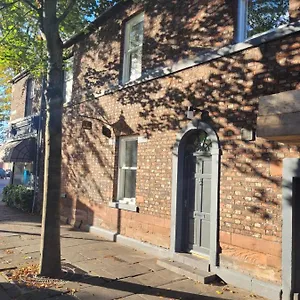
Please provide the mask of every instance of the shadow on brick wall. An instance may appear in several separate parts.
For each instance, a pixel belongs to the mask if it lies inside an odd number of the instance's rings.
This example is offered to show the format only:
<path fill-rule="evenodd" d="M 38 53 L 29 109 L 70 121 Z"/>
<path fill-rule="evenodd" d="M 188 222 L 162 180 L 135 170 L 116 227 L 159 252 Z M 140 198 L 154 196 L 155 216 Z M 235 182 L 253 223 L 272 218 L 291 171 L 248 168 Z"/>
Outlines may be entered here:
<path fill-rule="evenodd" d="M 137 134 L 149 139 L 162 133 L 171 132 L 177 133 L 187 125 L 186 110 L 188 105 L 210 112 L 208 122 L 218 134 L 222 147 L 220 203 L 224 206 L 231 205 L 230 212 L 233 216 L 238 211 L 242 211 L 242 216 L 249 216 L 245 223 L 253 224 L 256 220 L 265 222 L 260 231 L 246 233 L 260 237 L 266 232 L 265 224 L 280 240 L 281 224 L 281 176 L 271 176 L 269 169 L 270 163 L 278 165 L 283 158 L 294 156 L 298 153 L 299 147 L 290 146 L 258 138 L 254 141 L 242 141 L 241 136 L 241 129 L 255 130 L 258 110 L 258 97 L 299 88 L 299 64 L 295 58 L 299 49 L 293 36 L 288 36 L 283 39 L 266 43 L 260 46 L 214 60 L 199 66 L 161 78 L 134 85 L 99 97 L 94 96 L 105 87 L 113 86 L 118 83 L 121 72 L 121 55 L 111 45 L 115 42 L 121 43 L 122 22 L 116 22 L 114 29 L 108 29 L 110 23 L 103 26 L 101 32 L 96 32 L 91 39 L 81 43 L 75 56 L 76 60 L 74 90 L 73 94 L 74 104 L 66 109 L 63 149 L 64 153 L 65 187 L 77 191 L 79 199 L 85 203 L 101 205 L 115 199 L 117 186 L 117 158 L 115 140 L 102 136 L 102 125 L 108 126 L 112 130 L 113 138 L 117 137 L 114 127 L 123 117 L 127 130 L 126 134 Z M 229 33 L 227 43 L 232 42 L 234 33 L 230 15 L 234 14 L 233 10 L 209 6 L 211 14 L 203 12 L 205 18 L 196 19 L 197 23 L 188 23 L 184 26 L 174 26 L 177 19 L 169 18 L 173 13 L 172 8 L 166 5 L 161 12 L 158 7 L 153 12 L 153 28 L 166 28 L 158 37 L 145 30 L 144 54 L 149 61 L 144 65 L 151 68 L 178 61 L 183 58 L 191 57 L 195 54 L 186 54 L 191 49 L 199 53 L 205 45 L 201 45 L 201 40 L 214 35 L 214 31 L 200 32 L 200 28 L 210 28 L 216 19 L 215 13 L 222 15 L 220 28 L 227 27 Z M 82 114 L 99 119 L 92 121 L 94 127 L 89 131 L 81 129 Z M 229 225 L 221 219 L 225 216 L 221 213 L 220 229 L 225 231 L 239 232 L 244 229 L 238 225 Z M 185 42 L 195 35 L 194 48 Z M 208 44 L 213 48 L 223 46 L 212 42 Z M 104 60 L 98 68 L 96 56 Z M 105 223 L 115 222 L 108 215 Z M 105 49 L 98 48 L 105 40 Z M 112 30 L 116 30 L 116 34 L 112 36 Z M 169 42 L 174 36 L 174 44 Z M 101 34 L 107 30 L 109 35 Z M 151 49 L 155 52 L 152 58 Z"/>

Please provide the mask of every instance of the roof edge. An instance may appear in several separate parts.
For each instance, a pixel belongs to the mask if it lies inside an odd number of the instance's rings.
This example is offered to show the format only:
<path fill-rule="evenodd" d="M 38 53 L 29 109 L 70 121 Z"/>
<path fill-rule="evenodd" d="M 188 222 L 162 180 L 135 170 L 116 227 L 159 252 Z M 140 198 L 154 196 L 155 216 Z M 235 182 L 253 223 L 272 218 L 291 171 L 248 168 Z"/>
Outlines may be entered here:
<path fill-rule="evenodd" d="M 130 0 L 124 0 L 126 1 L 121 1 L 114 5 L 110 7 L 102 13 L 97 18 L 78 33 L 74 35 L 65 42 L 64 41 L 63 48 L 67 49 L 71 47 L 75 44 L 91 34 L 92 33 L 96 31 L 100 26 L 102 24 L 110 18 L 110 17 L 119 12 L 126 7 L 132 2 L 134 1 Z"/>
<path fill-rule="evenodd" d="M 11 81 L 9 82 L 14 84 L 26 76 L 29 75 L 30 72 L 27 70 L 25 70 L 19 73 L 10 80 Z"/>

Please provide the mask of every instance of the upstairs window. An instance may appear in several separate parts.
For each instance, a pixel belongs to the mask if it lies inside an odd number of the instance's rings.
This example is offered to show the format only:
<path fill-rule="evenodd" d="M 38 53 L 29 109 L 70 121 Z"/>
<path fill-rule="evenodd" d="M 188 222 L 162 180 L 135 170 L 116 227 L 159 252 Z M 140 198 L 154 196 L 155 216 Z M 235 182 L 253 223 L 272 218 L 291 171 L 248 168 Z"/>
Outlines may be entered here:
<path fill-rule="evenodd" d="M 141 77 L 142 69 L 142 55 L 143 35 L 144 13 L 141 13 L 130 20 L 126 23 L 125 28 L 124 51 L 123 77 L 123 83 L 135 80 Z"/>
<path fill-rule="evenodd" d="M 136 191 L 136 181 L 137 159 L 137 146 L 138 144 L 137 137 L 121 137 L 119 145 L 119 166 L 118 189 L 118 199 L 120 203 L 135 205 Z"/>
<path fill-rule="evenodd" d="M 237 37 L 239 43 L 254 36 L 269 30 L 274 29 L 289 22 L 289 0 L 239 0 L 238 13 L 238 35 Z"/>
<path fill-rule="evenodd" d="M 73 78 L 73 58 L 69 58 L 65 63 L 64 78 L 63 95 L 65 104 L 66 103 L 70 102 L 72 97 Z"/>
<path fill-rule="evenodd" d="M 35 93 L 34 80 L 31 78 L 30 78 L 27 80 L 26 95 L 25 111 L 24 116 L 26 117 L 31 115 L 32 113 L 32 109 Z"/>

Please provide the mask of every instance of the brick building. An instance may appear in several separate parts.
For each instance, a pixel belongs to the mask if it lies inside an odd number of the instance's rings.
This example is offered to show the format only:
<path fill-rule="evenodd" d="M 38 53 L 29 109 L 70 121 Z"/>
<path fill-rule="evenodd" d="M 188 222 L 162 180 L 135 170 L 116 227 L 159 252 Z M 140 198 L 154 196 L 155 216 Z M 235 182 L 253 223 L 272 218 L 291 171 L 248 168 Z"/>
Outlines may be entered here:
<path fill-rule="evenodd" d="M 62 219 L 81 228 L 85 228 L 109 238 L 174 260 L 182 267 L 189 265 L 219 276 L 226 281 L 272 299 L 290 299 L 300 292 L 298 248 L 299 239 L 297 235 L 299 206 L 295 200 L 299 199 L 300 160 L 299 155 L 300 131 L 300 75 L 299 0 L 270 1 L 224 0 L 206 1 L 156 1 L 134 2 L 128 1 L 117 4 L 94 21 L 88 33 L 82 33 L 70 39 L 76 41 L 72 63 L 74 68 L 66 76 L 66 98 L 63 122 L 63 174 L 61 206 Z"/>
<path fill-rule="evenodd" d="M 299 292 L 297 264 L 296 253 L 288 237 L 293 238 L 293 214 L 298 214 L 288 196 L 284 196 L 283 172 L 287 173 L 287 182 L 299 175 L 299 145 L 300 140 L 299 119 L 299 88 L 300 39 L 299 32 L 299 1 L 260 1 L 211 1 L 152 1 L 136 4 L 129 2 L 118 4 L 94 22 L 94 31 L 86 36 L 80 35 L 74 51 L 74 77 L 71 101 L 66 104 L 64 117 L 62 211 L 63 219 L 82 227 L 87 225 L 90 229 L 113 239 L 160 254 L 185 264 L 202 265 L 228 282 L 244 287 L 274 299 L 280 297 L 282 290 L 285 299 L 290 299 L 290 294 Z M 272 3 L 278 3 L 272 9 L 272 22 L 265 8 Z M 294 182 L 294 194 L 299 193 L 299 180 Z M 290 165 L 295 166 L 292 172 L 288 171 Z M 261 19 L 268 20 L 261 26 Z M 289 228 L 284 236 L 284 228 Z"/>
<path fill-rule="evenodd" d="M 41 122 L 40 114 L 41 110 L 41 86 L 34 83 L 35 82 L 28 72 L 22 72 L 13 78 L 12 81 L 13 88 L 12 90 L 11 109 L 10 119 L 5 144 L 1 146 L 0 153 L 1 161 L 3 161 L 11 164 L 12 170 L 10 177 L 10 184 L 22 184 L 34 189 L 38 192 L 40 159 L 41 133 L 39 129 Z M 38 195 L 36 192 L 34 202 Z"/>

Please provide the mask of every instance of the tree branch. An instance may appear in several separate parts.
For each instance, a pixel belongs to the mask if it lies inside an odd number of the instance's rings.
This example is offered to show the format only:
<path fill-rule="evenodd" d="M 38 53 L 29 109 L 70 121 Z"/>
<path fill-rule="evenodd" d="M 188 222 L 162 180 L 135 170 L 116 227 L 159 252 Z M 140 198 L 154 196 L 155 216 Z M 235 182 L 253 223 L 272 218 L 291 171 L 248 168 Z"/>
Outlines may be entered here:
<path fill-rule="evenodd" d="M 69 13 L 72 9 L 74 5 L 76 2 L 76 0 L 69 0 L 69 2 L 65 10 L 62 14 L 58 19 L 58 23 L 60 23 L 67 17 Z"/>
<path fill-rule="evenodd" d="M 29 1 L 31 0 L 22 0 L 22 1 L 36 11 L 40 10 L 37 8 L 39 7 L 37 7 L 33 4 Z"/>

